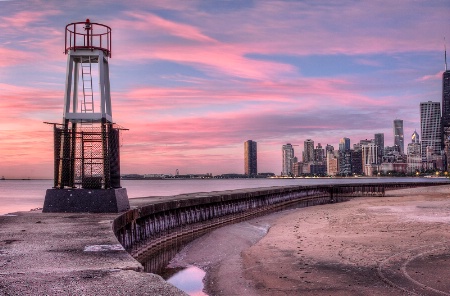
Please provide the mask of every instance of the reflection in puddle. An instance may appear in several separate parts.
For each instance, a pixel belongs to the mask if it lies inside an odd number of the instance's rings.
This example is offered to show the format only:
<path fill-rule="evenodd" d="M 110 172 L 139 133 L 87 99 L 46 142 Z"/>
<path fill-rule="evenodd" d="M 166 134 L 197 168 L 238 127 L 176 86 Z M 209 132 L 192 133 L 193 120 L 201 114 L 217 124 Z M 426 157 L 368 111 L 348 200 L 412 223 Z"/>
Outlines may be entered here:
<path fill-rule="evenodd" d="M 192 296 L 207 296 L 207 294 L 203 292 L 203 279 L 206 273 L 201 269 L 197 267 L 193 266 L 188 267 L 178 271 L 167 279 L 167 281 L 181 290 Z"/>

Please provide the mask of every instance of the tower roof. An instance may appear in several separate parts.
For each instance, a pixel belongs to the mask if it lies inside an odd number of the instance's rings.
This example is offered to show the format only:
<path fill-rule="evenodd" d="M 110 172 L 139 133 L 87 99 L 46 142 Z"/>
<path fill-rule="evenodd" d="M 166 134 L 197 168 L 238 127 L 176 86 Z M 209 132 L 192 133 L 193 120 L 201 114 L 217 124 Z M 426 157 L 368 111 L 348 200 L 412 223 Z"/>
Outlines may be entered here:
<path fill-rule="evenodd" d="M 412 141 L 412 143 L 420 143 L 419 136 L 419 134 L 415 131 L 417 130 L 415 130 L 412 135 L 411 137 Z"/>

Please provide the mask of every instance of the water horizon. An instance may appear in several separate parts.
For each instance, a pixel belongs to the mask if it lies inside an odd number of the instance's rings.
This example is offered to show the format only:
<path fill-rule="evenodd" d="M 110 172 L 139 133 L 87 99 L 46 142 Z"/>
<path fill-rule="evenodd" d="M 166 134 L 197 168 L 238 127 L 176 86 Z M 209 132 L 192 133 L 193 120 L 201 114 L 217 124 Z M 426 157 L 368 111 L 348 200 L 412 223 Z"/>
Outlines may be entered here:
<path fill-rule="evenodd" d="M 190 179 L 122 180 L 120 185 L 127 189 L 129 199 L 135 198 L 153 196 L 171 196 L 188 193 L 221 191 L 238 189 L 297 185 L 302 186 L 313 185 L 341 184 L 371 182 L 375 183 L 384 182 L 409 182 L 413 181 L 422 182 L 427 182 L 434 181 L 436 178 L 396 177 L 360 177 L 356 178 L 353 177 L 349 178 L 280 178 L 246 179 Z M 5 180 L 0 180 L 0 215 L 21 211 L 27 211 L 42 208 L 44 201 L 46 189 L 52 189 L 53 183 L 53 179 L 7 179 Z"/>

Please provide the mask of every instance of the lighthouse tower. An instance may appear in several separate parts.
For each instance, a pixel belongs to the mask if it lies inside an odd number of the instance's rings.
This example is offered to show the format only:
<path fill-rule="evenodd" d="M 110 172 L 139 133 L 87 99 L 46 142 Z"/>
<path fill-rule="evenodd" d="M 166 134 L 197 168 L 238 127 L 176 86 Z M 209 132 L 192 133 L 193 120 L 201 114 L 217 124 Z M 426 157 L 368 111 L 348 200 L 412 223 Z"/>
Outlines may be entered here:
<path fill-rule="evenodd" d="M 129 209 L 129 204 L 126 189 L 120 187 L 120 170 L 119 135 L 122 128 L 113 123 L 110 89 L 109 72 L 109 60 L 111 56 L 111 28 L 105 25 L 87 21 L 68 24 L 65 30 L 65 53 L 67 57 L 67 66 L 64 99 L 63 119 L 61 124 L 54 124 L 54 187 L 47 190 L 43 210 L 45 212 L 119 212 Z"/>

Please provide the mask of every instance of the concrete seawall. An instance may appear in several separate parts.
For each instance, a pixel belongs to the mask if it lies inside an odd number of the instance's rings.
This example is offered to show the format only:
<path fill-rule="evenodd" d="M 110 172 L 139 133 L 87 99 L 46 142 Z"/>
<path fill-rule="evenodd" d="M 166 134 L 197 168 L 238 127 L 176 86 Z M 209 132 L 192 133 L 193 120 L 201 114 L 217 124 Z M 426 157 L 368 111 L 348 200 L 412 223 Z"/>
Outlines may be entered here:
<path fill-rule="evenodd" d="M 328 203 L 339 202 L 351 197 L 366 196 L 384 196 L 386 190 L 448 184 L 448 182 L 441 182 L 419 183 L 413 182 L 409 183 L 380 183 L 308 186 L 292 186 L 234 190 L 208 193 L 198 193 L 174 196 L 159 202 L 155 202 L 129 211 L 116 218 L 113 225 L 114 231 L 119 241 L 130 254 L 144 266 L 145 271 L 155 273 L 161 269 L 182 246 L 205 233 L 222 226 L 238 222 L 293 206 L 304 207 Z"/>

